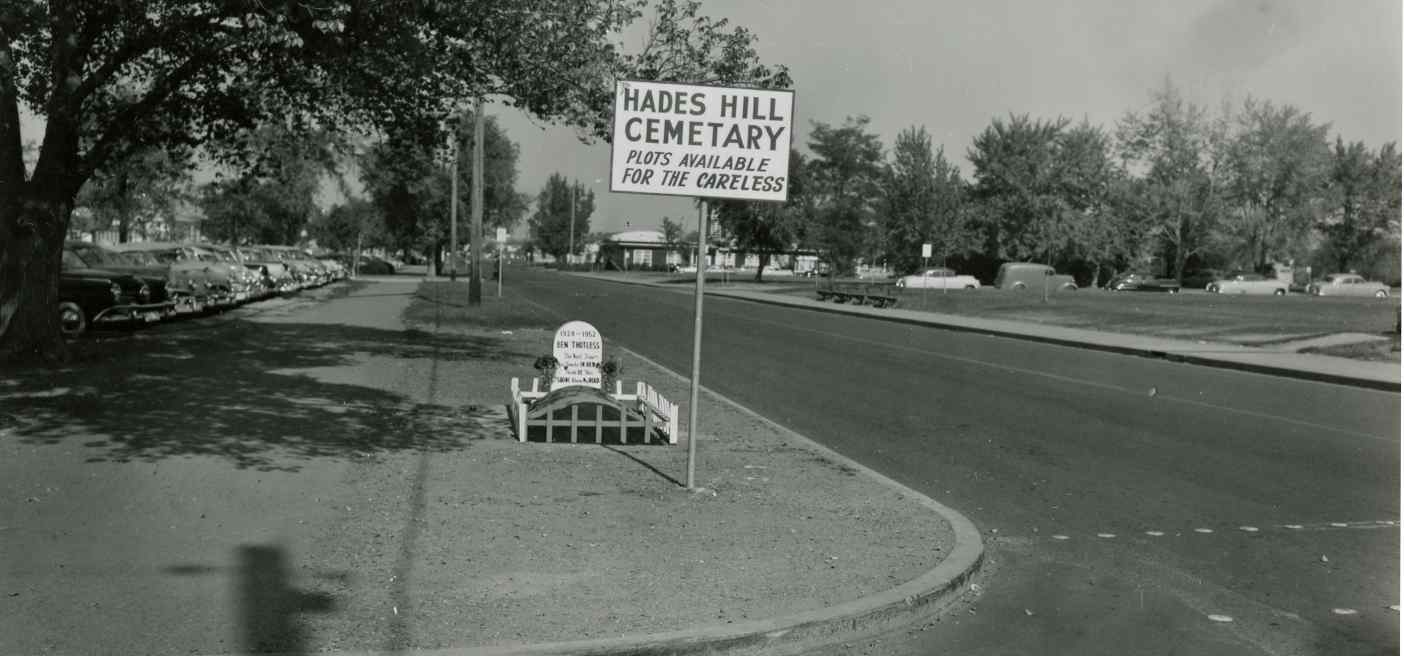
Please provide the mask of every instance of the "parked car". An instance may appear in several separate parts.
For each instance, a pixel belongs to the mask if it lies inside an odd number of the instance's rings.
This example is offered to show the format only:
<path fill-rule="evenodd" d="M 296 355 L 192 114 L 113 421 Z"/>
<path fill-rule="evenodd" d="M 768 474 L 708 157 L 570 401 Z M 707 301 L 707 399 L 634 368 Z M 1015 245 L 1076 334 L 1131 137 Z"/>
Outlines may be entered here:
<path fill-rule="evenodd" d="M 1217 269 L 1201 269 L 1197 270 L 1184 272 L 1181 279 L 1182 288 L 1189 289 L 1206 289 L 1209 284 L 1226 276 L 1228 273 Z"/>
<path fill-rule="evenodd" d="M 262 251 L 286 264 L 302 288 L 315 287 L 325 284 L 331 280 L 329 272 L 323 264 L 316 260 L 304 250 L 291 246 L 264 245 L 260 247 Z"/>
<path fill-rule="evenodd" d="M 246 267 L 260 272 L 265 284 L 271 284 L 277 293 L 290 293 L 298 291 L 301 287 L 296 277 L 288 264 L 280 259 L 277 255 L 255 246 L 240 246 L 229 248 Z"/>
<path fill-rule="evenodd" d="M 1004 263 L 998 269 L 993 286 L 1002 290 L 1027 290 L 1073 291 L 1078 288 L 1072 276 L 1058 273 L 1051 266 L 1034 263 Z"/>
<path fill-rule="evenodd" d="M 1140 273 L 1128 273 L 1109 281 L 1107 288 L 1113 291 L 1146 291 L 1172 293 L 1178 293 L 1181 288 L 1180 282 L 1172 278 L 1160 278 Z"/>
<path fill-rule="evenodd" d="M 1248 272 L 1236 272 L 1207 284 L 1206 291 L 1213 293 L 1238 294 L 1260 294 L 1284 296 L 1288 293 L 1288 283 L 1275 278 L 1268 278 L 1260 274 Z"/>
<path fill-rule="evenodd" d="M 151 286 L 135 276 L 112 270 L 91 267 L 73 250 L 65 249 L 61 261 L 58 308 L 61 333 L 68 337 L 76 337 L 98 326 L 139 326 L 157 322 L 170 311 L 172 304 L 168 302 L 153 301 Z"/>
<path fill-rule="evenodd" d="M 222 262 L 215 254 L 192 245 L 167 242 L 141 242 L 125 244 L 115 247 L 127 257 L 152 266 L 167 266 L 169 278 L 192 289 L 201 309 L 231 307 L 250 299 L 254 291 L 253 284 L 242 267 L 234 267 Z"/>
<path fill-rule="evenodd" d="M 76 268 L 100 269 L 135 276 L 149 287 L 149 302 L 167 304 L 164 314 L 175 315 L 174 292 L 189 293 L 190 289 L 181 284 L 176 284 L 173 291 L 169 267 L 159 264 L 150 264 L 127 258 L 119 252 L 107 247 L 89 242 L 69 241 L 64 243 L 65 257 L 71 257 L 82 264 Z"/>
<path fill-rule="evenodd" d="M 230 268 L 232 275 L 243 278 L 251 300 L 262 300 L 278 293 L 277 284 L 269 274 L 267 268 L 260 264 L 249 264 L 244 262 L 232 247 L 206 243 L 189 244 L 197 251 L 202 261 L 217 261 Z"/>
<path fill-rule="evenodd" d="M 1326 276 L 1323 280 L 1310 284 L 1307 288 L 1308 293 L 1315 296 L 1358 296 L 1384 298 L 1389 297 L 1389 287 L 1382 282 L 1366 280 L 1363 276 L 1352 273 L 1333 273 Z"/>
<path fill-rule="evenodd" d="M 975 277 L 969 275 L 957 274 L 954 270 L 943 267 L 937 267 L 923 270 L 911 275 L 898 278 L 895 284 L 899 287 L 914 288 L 957 289 L 978 289 L 981 285 Z"/>

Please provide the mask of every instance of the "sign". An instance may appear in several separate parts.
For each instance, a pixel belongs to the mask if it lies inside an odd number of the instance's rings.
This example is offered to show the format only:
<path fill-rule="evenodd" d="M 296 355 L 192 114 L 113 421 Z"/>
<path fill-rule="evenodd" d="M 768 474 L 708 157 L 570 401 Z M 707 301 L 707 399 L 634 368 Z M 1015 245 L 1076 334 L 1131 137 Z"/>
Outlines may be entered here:
<path fill-rule="evenodd" d="M 499 245 L 504 244 L 507 240 L 507 233 L 506 229 L 502 227 L 498 227 L 496 230 L 496 241 Z"/>
<path fill-rule="evenodd" d="M 932 243 L 923 243 L 922 246 L 921 256 L 924 258 L 930 258 L 932 254 Z"/>
<path fill-rule="evenodd" d="M 556 332 L 553 343 L 552 354 L 557 361 L 557 369 L 551 385 L 551 390 L 573 385 L 589 386 L 599 389 L 602 385 L 602 370 L 603 356 L 601 335 L 591 324 L 581 321 L 572 321 L 562 325 Z"/>
<path fill-rule="evenodd" d="M 787 199 L 790 183 L 788 174 L 794 94 L 790 91 L 621 80 L 616 83 L 611 161 L 610 191 L 783 202 Z"/>

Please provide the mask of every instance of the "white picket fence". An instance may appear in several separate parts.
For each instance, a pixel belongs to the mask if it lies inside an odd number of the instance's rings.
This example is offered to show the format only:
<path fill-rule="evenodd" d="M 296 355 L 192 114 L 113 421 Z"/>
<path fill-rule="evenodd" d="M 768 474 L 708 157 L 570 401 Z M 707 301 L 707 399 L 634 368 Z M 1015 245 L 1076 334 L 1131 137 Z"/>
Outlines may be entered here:
<path fill-rule="evenodd" d="M 650 413 L 657 421 L 658 427 L 664 430 L 669 444 L 678 444 L 679 409 L 676 403 L 670 402 L 644 381 L 638 381 L 632 394 L 625 394 L 622 381 L 615 381 L 615 391 L 609 396 L 627 407 L 634 408 L 641 412 Z M 543 388 L 542 381 L 534 376 L 531 380 L 531 386 L 529 390 L 523 388 L 519 378 L 513 377 L 510 384 L 514 407 L 513 417 L 515 421 L 514 428 L 519 442 L 525 442 L 527 438 L 527 409 L 531 404 L 547 395 L 550 391 Z"/>

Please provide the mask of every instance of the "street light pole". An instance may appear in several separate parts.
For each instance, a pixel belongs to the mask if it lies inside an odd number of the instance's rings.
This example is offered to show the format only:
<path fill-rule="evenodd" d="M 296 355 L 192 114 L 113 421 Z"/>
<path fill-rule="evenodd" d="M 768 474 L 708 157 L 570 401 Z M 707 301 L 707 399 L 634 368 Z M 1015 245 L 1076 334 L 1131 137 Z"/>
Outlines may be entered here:
<path fill-rule="evenodd" d="M 471 217 L 472 221 L 471 232 L 472 267 L 469 280 L 469 306 L 476 306 L 482 304 L 482 280 L 481 276 L 482 266 L 481 258 L 482 254 L 483 174 L 483 156 L 484 114 L 483 99 L 478 97 L 474 125 L 474 141 L 472 175 Z"/>

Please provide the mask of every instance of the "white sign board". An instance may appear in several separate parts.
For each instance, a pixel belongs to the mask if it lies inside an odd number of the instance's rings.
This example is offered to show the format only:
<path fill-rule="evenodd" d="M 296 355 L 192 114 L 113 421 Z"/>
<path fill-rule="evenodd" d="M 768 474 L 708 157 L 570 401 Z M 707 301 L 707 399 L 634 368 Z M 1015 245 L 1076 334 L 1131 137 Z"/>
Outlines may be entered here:
<path fill-rule="evenodd" d="M 794 94 L 790 91 L 620 80 L 615 89 L 610 191 L 782 202 L 787 199 L 789 184 L 788 167 L 791 142 Z"/>
<path fill-rule="evenodd" d="M 601 335 L 591 324 L 581 321 L 572 321 L 562 325 L 556 332 L 553 343 L 552 355 L 557 361 L 557 369 L 551 385 L 552 390 L 573 385 L 589 386 L 599 389 L 602 385 L 602 369 L 603 356 Z"/>
<path fill-rule="evenodd" d="M 932 244 L 928 243 L 924 243 L 922 246 L 922 258 L 930 258 L 932 254 Z"/>
<path fill-rule="evenodd" d="M 495 240 L 498 244 L 502 244 L 506 242 L 507 238 L 507 233 L 506 229 L 502 227 L 498 227 L 496 230 L 496 240 Z"/>

